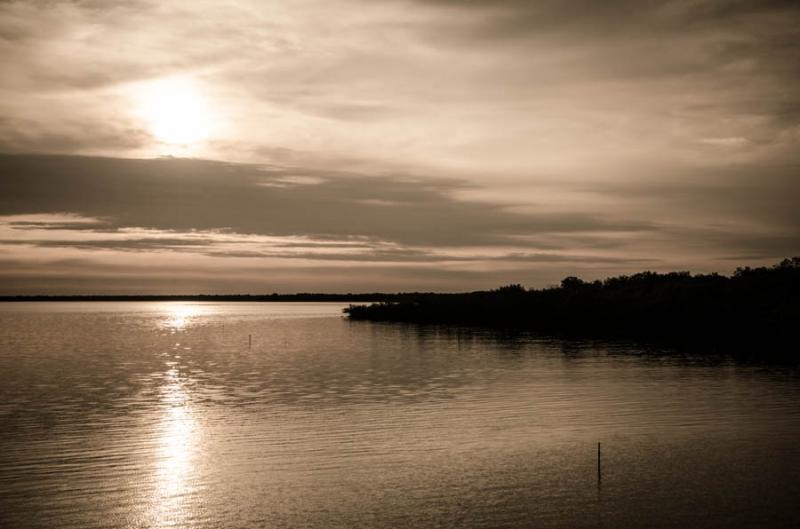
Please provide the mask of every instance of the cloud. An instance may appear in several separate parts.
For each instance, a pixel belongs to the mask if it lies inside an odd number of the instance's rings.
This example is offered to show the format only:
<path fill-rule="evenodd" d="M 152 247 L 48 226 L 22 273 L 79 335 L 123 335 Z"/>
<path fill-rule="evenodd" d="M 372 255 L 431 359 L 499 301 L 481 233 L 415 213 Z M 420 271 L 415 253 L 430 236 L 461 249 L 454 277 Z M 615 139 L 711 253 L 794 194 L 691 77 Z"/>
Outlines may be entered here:
<path fill-rule="evenodd" d="M 338 291 L 345 285 L 373 287 L 381 270 L 388 284 L 414 290 L 459 285 L 457 289 L 490 288 L 490 281 L 551 283 L 568 274 L 594 277 L 646 268 L 663 269 L 691 267 L 697 270 L 731 268 L 730 257 L 737 255 L 768 262 L 797 252 L 800 221 L 792 201 L 797 184 L 791 167 L 773 171 L 754 188 L 747 170 L 720 172 L 714 181 L 693 182 L 691 172 L 670 183 L 629 182 L 574 188 L 572 192 L 594 197 L 594 212 L 571 211 L 569 204 L 543 211 L 457 197 L 456 191 L 476 187 L 464 181 L 412 175 L 391 176 L 185 159 L 137 160 L 71 156 L 1 155 L 0 164 L 0 253 L 7 263 L 29 261 L 24 269 L 7 268 L 6 274 L 29 278 L 13 285 L 30 284 L 36 271 L 46 284 L 68 285 L 67 255 L 80 262 L 81 276 L 97 276 L 97 285 L 122 285 L 119 278 L 135 273 L 143 285 L 160 284 L 162 274 L 174 273 L 185 278 L 184 286 L 203 284 L 220 286 L 235 282 L 216 275 L 241 277 L 244 285 L 263 285 L 279 270 L 284 284 L 302 289 L 301 278 Z"/>
<path fill-rule="evenodd" d="M 192 79 L 203 91 L 222 125 L 210 141 L 192 147 L 191 155 L 231 161 L 288 162 L 347 170 L 354 160 L 371 160 L 371 166 L 463 178 L 479 184 L 511 187 L 548 176 L 568 180 L 587 178 L 613 180 L 620 171 L 631 177 L 629 166 L 646 163 L 663 167 L 673 161 L 714 164 L 720 156 L 720 139 L 740 138 L 730 154 L 741 160 L 796 159 L 800 96 L 784 87 L 796 85 L 800 74 L 797 60 L 799 8 L 795 2 L 723 0 L 643 3 L 635 1 L 431 1 L 297 0 L 287 3 L 198 1 L 189 6 L 182 2 L 8 2 L 0 5 L 0 52 L 4 55 L 0 110 L 0 150 L 15 152 L 79 153 L 119 156 L 186 155 L 179 147 L 161 145 L 135 110 L 136 87 L 176 75 Z"/>
<path fill-rule="evenodd" d="M 23 256 L 44 279 L 59 270 L 58 251 L 76 258 L 99 276 L 148 278 L 147 266 L 118 273 L 126 259 L 151 257 L 197 267 L 196 284 L 219 284 L 219 261 L 254 285 L 262 285 L 255 270 L 274 271 L 293 285 L 289 270 L 325 285 L 367 284 L 384 271 L 392 284 L 472 287 L 471 281 L 557 281 L 559 275 L 617 273 L 643 267 L 730 271 L 732 255 L 763 262 L 798 253 L 797 173 L 800 161 L 800 73 L 800 7 L 792 1 L 711 0 L 662 2 L 565 0 L 561 1 L 358 0 L 91 2 L 49 1 L 0 2 L 0 152 L 28 155 L 0 157 L 0 216 L 73 214 L 72 219 L 18 221 L 4 225 L 2 255 L 12 260 Z M 137 96 L 175 77 L 202 94 L 215 127 L 192 145 L 170 145 L 138 108 Z"/>
<path fill-rule="evenodd" d="M 51 257 L 43 257 L 39 251 L 36 259 L 24 254 L 19 258 L 11 258 L 0 251 L 0 294 L 14 294 L 35 292 L 44 293 L 247 293 L 302 292 L 451 291 L 486 289 L 510 282 L 541 285 L 556 284 L 567 274 L 576 269 L 560 263 L 534 268 L 527 266 L 495 266 L 484 268 L 457 268 L 424 264 L 365 263 L 356 267 L 349 263 L 299 264 L 273 264 L 267 267 L 253 259 L 232 256 L 226 259 L 208 257 L 204 260 L 188 254 L 156 255 L 144 252 L 127 254 L 121 259 L 109 252 L 97 255 L 66 252 L 62 249 L 52 249 Z M 602 277 L 610 267 L 592 268 L 591 276 L 583 272 L 583 278 Z M 153 267 L 154 257 L 159 264 Z"/>
<path fill-rule="evenodd" d="M 206 0 L 187 5 L 180 2 L 85 3 L 81 2 L 11 2 L 0 5 L 0 50 L 7 59 L 3 66 L 0 145 L 6 151 L 92 153 L 135 156 L 158 154 L 159 148 L 131 101 L 137 85 L 177 75 L 191 77 L 208 92 L 209 103 L 227 124 L 201 151 L 203 157 L 265 161 L 302 149 L 317 157 L 368 158 L 429 172 L 445 169 L 476 180 L 522 178 L 528 169 L 574 178 L 575 163 L 617 162 L 664 153 L 692 159 L 718 155 L 713 145 L 700 140 L 730 137 L 746 138 L 748 156 L 770 155 L 763 150 L 787 142 L 782 132 L 798 125 L 800 98 L 783 88 L 797 83 L 797 29 L 800 12 L 795 3 L 730 1 L 648 3 L 625 1 L 464 2 L 458 1 L 409 2 L 340 0 L 268 3 L 245 0 L 224 3 Z"/>
<path fill-rule="evenodd" d="M 0 156 L 0 171 L 4 176 L 0 186 L 0 215 L 10 215 L 61 212 L 106 219 L 112 228 L 132 227 L 182 231 L 199 230 L 230 230 L 237 233 L 275 236 L 362 237 L 405 244 L 455 246 L 508 244 L 511 236 L 534 233 L 562 233 L 596 231 L 626 232 L 656 229 L 650 223 L 634 220 L 622 220 L 575 212 L 518 214 L 496 204 L 458 200 L 452 197 L 453 191 L 467 185 L 463 182 L 433 178 L 378 177 L 344 172 L 298 175 L 296 170 L 273 167 L 266 171 L 257 166 L 182 159 L 141 160 L 53 156 Z"/>

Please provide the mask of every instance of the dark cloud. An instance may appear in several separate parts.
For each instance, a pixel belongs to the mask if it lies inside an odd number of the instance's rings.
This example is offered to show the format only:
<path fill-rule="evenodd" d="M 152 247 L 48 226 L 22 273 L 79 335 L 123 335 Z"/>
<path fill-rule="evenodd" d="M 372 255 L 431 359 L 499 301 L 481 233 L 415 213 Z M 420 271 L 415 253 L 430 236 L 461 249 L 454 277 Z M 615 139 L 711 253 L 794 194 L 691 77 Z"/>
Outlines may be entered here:
<path fill-rule="evenodd" d="M 0 212 L 10 233 L 25 234 L 0 240 L 0 259 L 6 275 L 13 278 L 16 291 L 42 277 L 42 291 L 64 292 L 88 279 L 68 283 L 72 275 L 95 277 L 97 288 L 114 291 L 115 285 L 124 290 L 132 275 L 157 292 L 165 275 L 176 275 L 175 287 L 184 293 L 201 284 L 222 292 L 235 283 L 228 276 L 241 278 L 237 289 L 304 290 L 303 280 L 324 290 L 405 289 L 457 289 L 486 288 L 503 283 L 549 284 L 568 274 L 594 278 L 648 268 L 671 269 L 691 261 L 703 271 L 726 269 L 744 263 L 771 261 L 800 252 L 800 222 L 794 204 L 798 183 L 794 166 L 761 167 L 763 177 L 758 185 L 751 177 L 755 168 L 738 166 L 709 173 L 702 180 L 694 170 L 653 180 L 573 185 L 572 191 L 600 198 L 616 216 L 557 210 L 547 213 L 513 211 L 504 205 L 456 199 L 453 191 L 473 189 L 472 185 L 453 180 L 400 175 L 395 177 L 184 159 L 137 160 L 71 156 L 1 155 L 0 160 Z M 13 266 L 16 248 L 69 251 L 73 258 L 30 258 L 27 266 Z M 135 260 L 129 263 L 97 250 L 123 252 Z"/>
<path fill-rule="evenodd" d="M 548 0 L 535 2 L 523 0 L 474 1 L 467 0 L 419 0 L 424 6 L 437 5 L 460 14 L 443 18 L 424 32 L 427 38 L 456 54 L 479 53 L 498 48 L 514 59 L 484 65 L 483 69 L 492 71 L 497 91 L 519 97 L 526 91 L 547 92 L 546 88 L 579 87 L 583 90 L 612 83 L 645 83 L 637 89 L 637 97 L 660 98 L 663 87 L 686 93 L 691 100 L 705 95 L 728 107 L 722 115 L 745 114 L 770 116 L 778 127 L 788 120 L 792 126 L 797 124 L 798 90 L 785 90 L 800 80 L 800 3 L 793 1 L 726 0 L 657 2 L 634 0 L 595 1 L 591 0 Z M 522 57 L 527 51 L 530 59 L 527 64 Z"/>
<path fill-rule="evenodd" d="M 356 236 L 411 245 L 467 246 L 472 245 L 508 245 L 514 235 L 533 235 L 545 233 L 646 231 L 658 228 L 651 223 L 635 220 L 617 220 L 584 213 L 514 213 L 496 204 L 456 200 L 451 193 L 465 185 L 457 181 L 431 178 L 420 180 L 401 176 L 394 178 L 342 173 L 299 172 L 301 176 L 325 178 L 318 184 L 286 185 L 299 170 L 240 165 L 185 159 L 131 160 L 102 158 L 53 156 L 6 156 L 0 156 L 0 215 L 70 212 L 86 217 L 105 219 L 110 228 L 132 227 L 179 231 L 228 229 L 236 233 L 285 236 L 294 235 L 343 238 Z M 282 186 L 266 186 L 262 184 L 281 181 Z"/>
<path fill-rule="evenodd" d="M 0 117 L 0 152 L 11 153 L 27 153 L 41 151 L 63 153 L 75 153 L 90 149 L 102 150 L 129 149 L 137 149 L 152 142 L 152 138 L 147 132 L 135 127 L 127 127 L 122 124 L 112 125 L 108 124 L 87 128 L 86 124 L 78 122 L 56 124 L 27 119 Z"/>
<path fill-rule="evenodd" d="M 80 230 L 97 232 L 103 223 L 91 221 L 59 222 L 33 221 L 10 221 L 8 224 L 12 229 L 19 230 L 37 229 L 38 230 Z"/>
<path fill-rule="evenodd" d="M 574 185 L 573 191 L 603 197 L 604 202 L 618 203 L 619 214 L 603 216 L 581 212 L 515 212 L 502 205 L 454 199 L 453 191 L 471 188 L 462 182 L 435 178 L 392 177 L 180 159 L 138 160 L 63 156 L 1 155 L 0 160 L 0 215 L 74 214 L 91 220 L 11 220 L 11 229 L 69 230 L 116 234 L 113 238 L 29 240 L 40 247 L 109 248 L 126 250 L 165 249 L 192 251 L 204 247 L 209 255 L 388 262 L 428 262 L 494 260 L 540 262 L 642 262 L 641 244 L 649 240 L 689 248 L 707 245 L 723 253 L 780 257 L 800 251 L 800 219 L 794 198 L 800 194 L 797 166 L 788 165 L 740 167 L 711 171 L 688 170 L 661 178 Z M 433 248 L 492 247 L 515 249 L 490 253 L 438 254 Z M 241 240 L 245 236 L 307 237 L 302 241 L 277 240 L 259 249 L 259 241 Z M 120 236 L 120 230 L 134 228 L 159 230 L 160 236 Z M 619 256 L 585 254 L 596 249 L 614 250 Z M 227 241 L 206 233 L 229 233 L 234 238 Z M 526 248 L 544 250 L 549 253 L 522 251 Z M 237 242 L 245 242 L 248 248 L 234 247 Z"/>
<path fill-rule="evenodd" d="M 223 257 L 233 257 L 258 258 L 271 257 L 301 259 L 320 261 L 342 261 L 379 263 L 383 262 L 396 263 L 449 263 L 472 262 L 547 263 L 594 264 L 620 264 L 631 265 L 637 263 L 657 263 L 658 259 L 613 257 L 584 255 L 574 255 L 513 252 L 490 256 L 484 254 L 458 255 L 437 254 L 431 251 L 408 249 L 385 250 L 369 251 L 362 253 L 325 253 L 301 252 L 289 254 L 266 251 L 230 251 L 220 250 L 208 252 L 207 255 Z"/>
<path fill-rule="evenodd" d="M 426 265 L 365 265 L 355 269 L 350 265 L 327 264 L 324 268 L 313 266 L 270 267 L 267 274 L 262 266 L 255 265 L 249 268 L 239 267 L 233 272 L 224 268 L 213 270 L 162 265 L 156 268 L 121 262 L 100 267 L 92 258 L 63 259 L 42 264 L 25 260 L 6 259 L 0 256 L 0 294 L 15 294 L 36 292 L 57 294 L 106 293 L 156 294 L 173 293 L 247 293 L 304 292 L 455 291 L 486 289 L 513 282 L 531 285 L 555 285 L 566 275 L 578 274 L 587 279 L 602 277 L 612 270 L 636 271 L 636 266 L 627 268 L 616 265 L 596 268 L 588 275 L 580 267 L 561 263 L 554 267 L 534 268 L 528 266 L 486 270 L 455 270 Z"/>
<path fill-rule="evenodd" d="M 626 201 L 639 203 L 648 208 L 649 218 L 702 219 L 716 218 L 718 223 L 734 221 L 756 223 L 775 232 L 800 233 L 800 211 L 797 207 L 797 198 L 800 194 L 800 164 L 763 162 L 756 164 L 745 163 L 714 167 L 677 167 L 667 173 L 651 168 L 649 178 L 619 180 L 593 183 L 585 182 L 575 185 L 574 190 L 595 194 L 622 203 Z"/>
<path fill-rule="evenodd" d="M 121 251 L 139 251 L 170 250 L 195 251 L 204 247 L 215 244 L 216 240 L 211 239 L 154 238 L 150 239 L 110 239 L 88 240 L 51 240 L 45 239 L 41 240 L 35 239 L 26 240 L 12 239 L 0 239 L 0 245 L 28 245 L 43 248 L 69 248 L 83 250 L 107 249 Z"/>
<path fill-rule="evenodd" d="M 796 1 L 790 0 L 711 0 L 698 2 L 684 1 L 669 2 L 632 0 L 612 0 L 601 2 L 590 0 L 546 0 L 533 2 L 528 0 L 418 0 L 427 5 L 439 5 L 454 9 L 479 11 L 481 15 L 480 22 L 486 26 L 494 26 L 494 30 L 499 36 L 501 29 L 506 36 L 516 35 L 515 30 L 534 37 L 536 32 L 559 33 L 575 37 L 580 29 L 585 36 L 609 35 L 619 39 L 632 34 L 646 35 L 654 33 L 682 31 L 752 20 L 757 20 L 759 16 L 776 17 L 796 16 L 800 10 Z"/>

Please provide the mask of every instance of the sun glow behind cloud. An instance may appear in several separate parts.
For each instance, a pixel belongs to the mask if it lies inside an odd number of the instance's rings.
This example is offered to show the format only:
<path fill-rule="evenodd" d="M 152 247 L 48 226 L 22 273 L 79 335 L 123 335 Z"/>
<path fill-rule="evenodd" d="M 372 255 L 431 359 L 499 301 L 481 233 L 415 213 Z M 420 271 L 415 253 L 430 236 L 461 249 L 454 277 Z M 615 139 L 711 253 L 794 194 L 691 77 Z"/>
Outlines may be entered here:
<path fill-rule="evenodd" d="M 159 154 L 180 155 L 195 154 L 201 151 L 204 144 L 218 131 L 219 121 L 208 99 L 199 83 L 194 79 L 187 77 L 169 77 L 139 84 L 133 91 L 133 97 L 136 102 L 135 109 L 137 116 L 145 122 L 147 129 L 158 143 Z"/>

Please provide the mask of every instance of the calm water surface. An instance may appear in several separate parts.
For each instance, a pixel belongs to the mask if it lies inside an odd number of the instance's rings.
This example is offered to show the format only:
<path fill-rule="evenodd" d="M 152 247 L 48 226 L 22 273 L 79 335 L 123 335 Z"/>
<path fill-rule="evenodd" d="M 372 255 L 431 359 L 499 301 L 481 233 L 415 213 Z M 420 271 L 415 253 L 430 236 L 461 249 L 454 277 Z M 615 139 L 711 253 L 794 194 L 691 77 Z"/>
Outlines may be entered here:
<path fill-rule="evenodd" d="M 233 528 L 268 527 L 325 528 L 680 527 L 800 527 L 800 371 L 794 366 L 772 366 L 653 352 L 622 345 L 549 341 L 488 333 L 350 322 L 341 318 L 341 303 L 0 303 L 0 528 L 130 527 Z M 602 487 L 597 482 L 597 442 L 603 447 Z"/>

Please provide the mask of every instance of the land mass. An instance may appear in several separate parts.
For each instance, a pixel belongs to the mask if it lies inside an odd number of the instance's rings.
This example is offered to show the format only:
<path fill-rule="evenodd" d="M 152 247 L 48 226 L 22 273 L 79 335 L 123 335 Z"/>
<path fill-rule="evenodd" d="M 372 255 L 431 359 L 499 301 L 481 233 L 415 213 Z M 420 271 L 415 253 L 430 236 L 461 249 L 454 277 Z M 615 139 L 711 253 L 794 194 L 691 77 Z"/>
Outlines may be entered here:
<path fill-rule="evenodd" d="M 386 300 L 368 305 L 352 305 L 344 310 L 351 320 L 469 325 L 525 329 L 553 335 L 637 339 L 717 345 L 770 343 L 775 344 L 796 344 L 800 318 L 800 257 L 793 257 L 771 267 L 738 268 L 731 277 L 716 274 L 693 275 L 688 272 L 659 273 L 646 272 L 589 282 L 573 277 L 566 277 L 557 288 L 526 289 L 519 285 L 508 285 L 495 290 L 456 294 L 427 294 L 411 295 L 399 300 Z"/>

